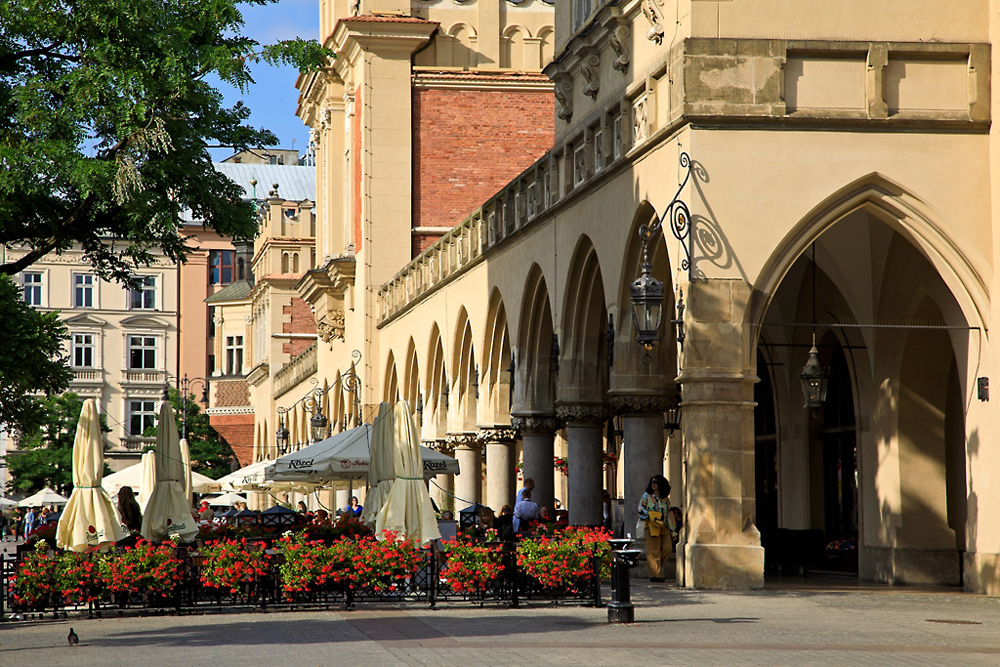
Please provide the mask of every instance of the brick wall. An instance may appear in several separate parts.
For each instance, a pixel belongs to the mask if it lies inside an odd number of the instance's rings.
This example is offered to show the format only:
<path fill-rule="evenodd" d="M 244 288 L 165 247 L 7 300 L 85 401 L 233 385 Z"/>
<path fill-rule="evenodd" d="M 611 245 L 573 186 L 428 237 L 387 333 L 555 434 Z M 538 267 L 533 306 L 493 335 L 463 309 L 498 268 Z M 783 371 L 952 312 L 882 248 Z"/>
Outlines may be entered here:
<path fill-rule="evenodd" d="M 244 407 L 250 404 L 249 398 L 248 383 L 244 380 L 215 381 L 215 403 L 212 407 Z"/>
<path fill-rule="evenodd" d="M 413 227 L 453 227 L 551 148 L 554 140 L 554 101 L 551 91 L 466 90 L 451 88 L 415 88 L 413 92 Z M 413 240 L 414 256 L 436 240 L 436 235 Z"/>
<path fill-rule="evenodd" d="M 283 306 L 283 318 L 282 329 L 283 333 L 317 334 L 316 323 L 309 304 L 299 297 L 293 297 L 289 306 Z M 300 339 L 292 339 L 284 343 L 282 347 L 283 352 L 290 355 L 290 359 L 293 359 L 316 341 L 312 338 L 304 338 Z"/>
<path fill-rule="evenodd" d="M 229 444 L 233 450 L 241 466 L 245 466 L 253 462 L 254 414 L 241 414 L 239 415 L 214 415 L 210 417 L 210 423 Z"/>

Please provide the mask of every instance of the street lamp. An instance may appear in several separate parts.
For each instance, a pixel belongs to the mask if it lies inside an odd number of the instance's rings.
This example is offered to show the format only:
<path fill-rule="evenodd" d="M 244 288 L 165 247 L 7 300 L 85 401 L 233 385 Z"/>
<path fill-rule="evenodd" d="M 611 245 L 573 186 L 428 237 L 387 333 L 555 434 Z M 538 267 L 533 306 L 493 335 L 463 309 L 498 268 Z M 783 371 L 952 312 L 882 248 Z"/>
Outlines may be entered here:
<path fill-rule="evenodd" d="M 644 363 L 650 363 L 651 359 L 649 353 L 660 339 L 659 329 L 663 319 L 663 306 L 664 284 L 652 276 L 652 265 L 649 255 L 649 243 L 660 233 L 664 221 L 668 221 L 672 235 L 680 242 L 686 256 L 681 261 L 681 268 L 687 270 L 689 282 L 693 276 L 691 237 L 692 222 L 689 208 L 680 196 L 693 171 L 693 164 L 687 152 L 681 152 L 679 165 L 687 170 L 685 177 L 662 216 L 654 216 L 650 222 L 640 225 L 638 232 L 643 244 L 640 276 L 630 285 L 632 317 L 636 332 L 636 342 L 643 346 L 647 353 L 643 358 Z M 677 304 L 677 318 L 671 322 L 678 325 L 678 342 L 682 344 L 685 336 L 683 329 L 683 292 Z"/>
<path fill-rule="evenodd" d="M 200 401 L 207 409 L 209 402 L 209 381 L 205 378 L 201 377 L 189 378 L 186 373 L 182 378 L 170 377 L 165 378 L 163 391 L 161 397 L 163 401 L 169 400 L 169 387 L 172 382 L 182 397 L 182 438 L 186 438 L 186 427 L 187 407 L 189 391 L 197 385 L 200 384 L 202 388 L 202 393 Z"/>
<path fill-rule="evenodd" d="M 828 378 L 819 359 L 818 346 L 817 348 L 815 333 L 812 334 L 812 344 L 807 361 L 799 377 L 805 398 L 804 407 L 814 410 L 821 408 L 825 402 L 828 386 Z"/>
<path fill-rule="evenodd" d="M 668 431 L 668 437 L 672 437 L 675 431 L 679 431 L 682 413 L 681 402 L 681 387 L 678 383 L 676 392 L 669 400 L 665 412 L 665 424 L 664 428 Z"/>
<path fill-rule="evenodd" d="M 289 444 L 290 433 L 285 424 L 283 413 L 281 408 L 279 408 L 279 426 L 276 432 L 276 444 L 279 456 L 283 456 L 287 452 Z"/>

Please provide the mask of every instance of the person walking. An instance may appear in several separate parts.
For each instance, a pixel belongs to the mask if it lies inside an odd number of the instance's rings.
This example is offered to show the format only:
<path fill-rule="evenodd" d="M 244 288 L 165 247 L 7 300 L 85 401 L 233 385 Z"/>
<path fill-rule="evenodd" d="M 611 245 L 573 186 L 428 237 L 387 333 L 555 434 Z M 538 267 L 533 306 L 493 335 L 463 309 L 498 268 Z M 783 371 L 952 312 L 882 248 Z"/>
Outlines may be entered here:
<path fill-rule="evenodd" d="M 672 552 L 671 529 L 671 520 L 669 502 L 670 484 L 660 473 L 652 477 L 638 504 L 639 519 L 644 522 L 649 582 L 664 582 L 663 564 Z"/>
<path fill-rule="evenodd" d="M 533 478 L 525 478 L 523 487 L 517 492 L 515 502 L 515 512 L 517 504 L 521 502 L 524 497 L 524 493 L 527 491 L 533 491 L 535 484 Z"/>
<path fill-rule="evenodd" d="M 24 538 L 36 528 L 36 513 L 34 507 L 29 507 L 24 520 Z"/>
<path fill-rule="evenodd" d="M 515 507 L 514 512 L 513 527 L 515 533 L 519 533 L 529 530 L 533 521 L 537 518 L 539 510 L 539 506 L 531 500 L 531 490 L 526 488 L 519 494 L 522 498 Z"/>

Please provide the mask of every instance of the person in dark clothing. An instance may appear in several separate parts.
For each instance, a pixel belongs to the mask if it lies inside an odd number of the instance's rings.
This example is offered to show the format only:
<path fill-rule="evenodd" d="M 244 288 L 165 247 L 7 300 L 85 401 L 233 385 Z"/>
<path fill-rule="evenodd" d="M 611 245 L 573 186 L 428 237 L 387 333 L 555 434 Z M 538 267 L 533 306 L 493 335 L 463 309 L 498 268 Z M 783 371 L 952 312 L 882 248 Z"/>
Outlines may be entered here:
<path fill-rule="evenodd" d="M 126 527 L 130 532 L 137 532 L 141 530 L 142 520 L 142 513 L 139 505 L 135 498 L 132 488 L 128 486 L 123 486 L 118 493 L 118 507 L 122 525 Z"/>

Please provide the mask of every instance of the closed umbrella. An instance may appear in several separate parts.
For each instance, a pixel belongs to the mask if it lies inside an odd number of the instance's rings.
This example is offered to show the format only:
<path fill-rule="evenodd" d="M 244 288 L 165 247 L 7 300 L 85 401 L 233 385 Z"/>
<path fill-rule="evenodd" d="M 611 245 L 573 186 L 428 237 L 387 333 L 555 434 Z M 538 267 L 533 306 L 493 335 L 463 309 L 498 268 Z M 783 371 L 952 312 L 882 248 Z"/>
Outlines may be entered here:
<path fill-rule="evenodd" d="M 192 491 L 192 472 L 189 446 L 185 437 L 179 441 L 182 461 L 183 465 L 183 487 L 189 507 L 192 503 L 193 498 Z"/>
<path fill-rule="evenodd" d="M 74 489 L 58 521 L 56 533 L 56 545 L 67 550 L 82 552 L 91 547 L 105 548 L 126 537 L 127 533 L 122 529 L 120 518 L 106 491 L 101 487 L 104 465 L 103 441 L 97 407 L 94 399 L 87 399 L 83 405 L 75 437 L 73 452 L 73 473 Z"/>
<path fill-rule="evenodd" d="M 384 531 L 393 531 L 415 541 L 422 546 L 441 537 L 428 490 L 424 482 L 423 467 L 416 428 L 407 402 L 401 401 L 396 403 L 391 421 L 393 426 L 390 456 L 393 478 L 386 500 L 377 513 L 375 528 L 379 540 L 384 538 Z M 366 509 L 370 501 L 366 501 Z"/>
<path fill-rule="evenodd" d="M 154 489 L 156 480 L 156 459 L 154 451 L 150 451 L 143 454 L 141 460 L 142 465 L 138 496 L 138 501 L 144 512 Z"/>
<path fill-rule="evenodd" d="M 370 443 L 369 479 L 368 484 L 369 488 L 361 518 L 370 525 L 375 525 L 378 512 L 388 499 L 395 475 L 392 455 L 394 432 L 394 422 L 392 410 L 388 403 L 381 402 L 378 415 L 373 425 Z"/>
<path fill-rule="evenodd" d="M 19 507 L 32 507 L 48 505 L 63 505 L 67 503 L 69 499 L 47 487 L 40 491 L 18 502 Z"/>
<path fill-rule="evenodd" d="M 198 534 L 198 526 L 192 515 L 190 506 L 185 497 L 183 483 L 184 468 L 181 454 L 178 434 L 172 407 L 168 401 L 163 401 L 160 408 L 155 455 L 156 461 L 156 483 L 143 516 L 141 535 L 148 540 L 158 542 L 177 534 L 182 542 L 190 542 Z"/>

